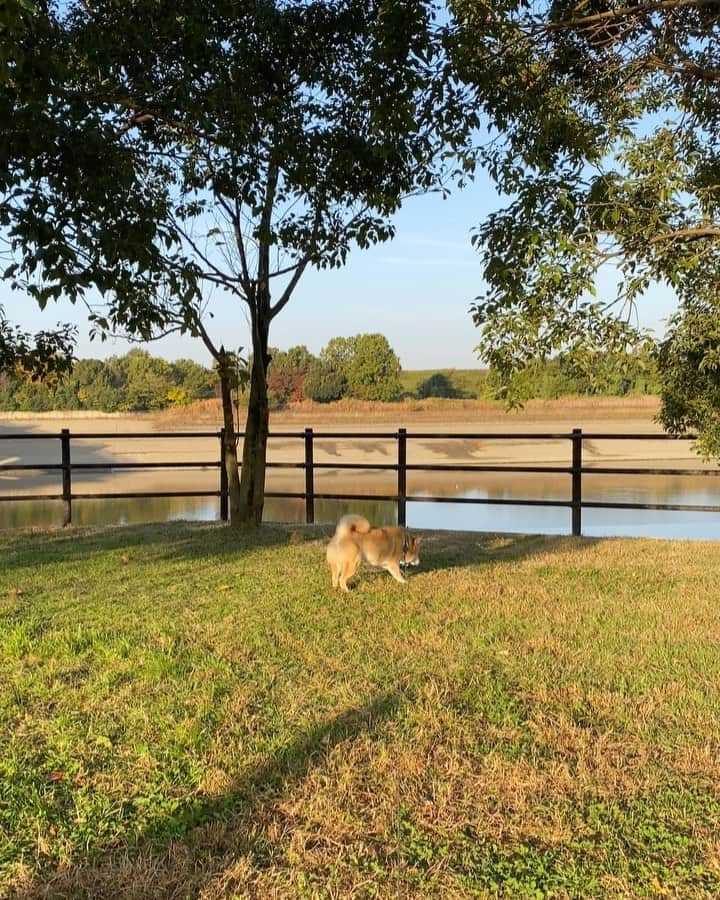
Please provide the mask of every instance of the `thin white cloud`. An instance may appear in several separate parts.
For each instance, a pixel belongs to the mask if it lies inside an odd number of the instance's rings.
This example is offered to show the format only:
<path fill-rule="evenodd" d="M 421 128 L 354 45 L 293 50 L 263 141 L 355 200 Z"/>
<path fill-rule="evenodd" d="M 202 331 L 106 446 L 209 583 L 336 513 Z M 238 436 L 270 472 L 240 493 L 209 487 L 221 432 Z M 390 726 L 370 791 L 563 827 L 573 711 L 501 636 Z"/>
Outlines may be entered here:
<path fill-rule="evenodd" d="M 479 264 L 477 260 L 467 259 L 460 259 L 448 257 L 425 257 L 403 256 L 383 256 L 379 261 L 386 264 L 397 265 L 420 266 L 441 266 L 457 268 L 458 267 L 469 267 L 478 268 Z"/>
<path fill-rule="evenodd" d="M 430 237 L 419 234 L 408 234 L 404 232 L 396 236 L 395 242 L 405 245 L 423 247 L 436 247 L 440 248 L 451 249 L 462 252 L 467 252 L 471 247 L 469 238 L 461 241 Z"/>

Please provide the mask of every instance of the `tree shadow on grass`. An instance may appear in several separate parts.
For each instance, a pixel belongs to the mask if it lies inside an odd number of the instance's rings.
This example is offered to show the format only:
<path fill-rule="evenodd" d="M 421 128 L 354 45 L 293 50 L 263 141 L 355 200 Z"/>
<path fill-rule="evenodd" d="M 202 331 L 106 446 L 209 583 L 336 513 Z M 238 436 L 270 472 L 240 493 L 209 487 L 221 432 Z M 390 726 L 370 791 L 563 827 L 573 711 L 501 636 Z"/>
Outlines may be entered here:
<path fill-rule="evenodd" d="M 530 558 L 555 552 L 566 552 L 573 549 L 582 549 L 599 544 L 604 538 L 577 538 L 561 535 L 448 531 L 431 532 L 421 531 L 423 538 L 421 546 L 421 569 L 434 570 L 452 568 L 469 564 L 478 565 Z"/>
<path fill-rule="evenodd" d="M 275 862 L 283 864 L 284 850 L 269 832 L 278 802 L 315 769 L 322 766 L 328 754 L 337 746 L 364 738 L 380 739 L 384 724 L 396 718 L 408 699 L 400 687 L 374 696 L 365 703 L 301 732 L 219 797 L 198 797 L 174 814 L 171 820 L 158 822 L 139 836 L 134 847 L 74 860 L 73 864 L 64 864 L 53 871 L 45 871 L 12 889 L 9 896 L 18 900 L 34 900 L 38 898 L 93 898 L 159 898 L 198 897 L 241 858 L 248 859 L 252 868 L 262 869 Z M 213 896 L 235 896 L 225 883 L 221 889 L 211 891 Z M 242 884 L 234 884 L 234 888 L 245 895 Z"/>
<path fill-rule="evenodd" d="M 210 563 L 214 559 L 241 559 L 244 554 L 263 548 L 278 547 L 308 542 L 327 543 L 334 531 L 334 525 L 303 525 L 265 524 L 262 528 L 247 531 L 235 530 L 217 523 L 175 521 L 161 524 L 8 532 L 0 534 L 0 551 L 3 557 L 3 573 L 19 568 L 53 566 L 66 562 L 90 562 L 94 557 L 116 553 L 156 560 L 159 564 L 167 560 Z M 410 570 L 409 575 L 471 565 L 481 565 L 588 547 L 601 542 L 602 538 L 572 538 L 565 536 L 442 531 L 410 529 L 412 533 L 422 535 L 421 566 Z M 325 568 L 324 550 L 318 553 L 318 565 Z"/>
<path fill-rule="evenodd" d="M 314 540 L 331 533 L 332 529 L 315 528 L 311 529 L 295 525 L 268 524 L 259 529 L 235 530 L 219 523 L 176 521 L 173 522 L 137 525 L 46 529 L 33 529 L 15 532 L 0 532 L 0 551 L 3 556 L 3 571 L 32 566 L 54 565 L 66 561 L 90 560 L 96 556 L 142 550 L 145 556 L 161 561 L 186 559 L 190 561 L 212 557 L 233 557 L 254 549 Z"/>

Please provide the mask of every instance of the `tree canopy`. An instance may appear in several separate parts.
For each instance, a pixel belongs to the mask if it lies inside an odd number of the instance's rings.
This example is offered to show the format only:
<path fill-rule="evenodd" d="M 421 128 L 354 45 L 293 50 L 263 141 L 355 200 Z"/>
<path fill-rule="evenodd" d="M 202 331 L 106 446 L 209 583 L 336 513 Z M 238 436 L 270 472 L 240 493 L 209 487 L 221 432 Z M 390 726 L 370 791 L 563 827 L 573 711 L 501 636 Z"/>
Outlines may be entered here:
<path fill-rule="evenodd" d="M 716 309 L 719 283 L 720 138 L 720 5 L 702 0 L 660 0 L 616 4 L 562 0 L 529 5 L 515 0 L 491 6 L 468 0 L 451 0 L 460 28 L 456 54 L 464 75 L 477 86 L 477 103 L 499 132 L 481 154 L 506 198 L 505 206 L 480 225 L 474 238 L 482 256 L 487 289 L 473 307 L 483 355 L 504 377 L 507 396 L 512 397 L 513 376 L 532 358 L 561 348 L 581 359 L 584 352 L 631 345 L 641 340 L 634 305 L 642 298 L 652 303 L 653 284 L 663 283 L 677 292 L 682 316 L 697 308 Z M 598 272 L 617 273 L 617 294 L 598 294 Z"/>
<path fill-rule="evenodd" d="M 352 340 L 353 352 L 347 367 L 347 381 L 350 395 L 359 399 L 385 401 L 399 400 L 402 392 L 400 381 L 401 362 L 383 334 L 374 333 L 357 335 Z"/>
<path fill-rule="evenodd" d="M 268 337 L 272 320 L 283 310 L 307 267 L 341 266 L 352 246 L 365 247 L 393 236 L 390 217 L 408 197 L 463 178 L 464 166 L 449 161 L 448 149 L 465 147 L 475 121 L 447 54 L 447 29 L 437 24 L 432 2 L 371 0 L 216 0 L 202 4 L 189 0 L 146 0 L 128 5 L 109 0 L 86 2 L 43 3 L 28 30 L 19 31 L 17 61 L 9 84 L 0 90 L 0 116 L 13 126 L 0 135 L 0 224 L 8 233 L 14 260 L 4 273 L 43 304 L 62 293 L 93 303 L 92 288 L 101 291 L 103 308 L 89 310 L 100 332 L 124 330 L 145 338 L 172 328 L 199 335 L 217 362 L 222 384 L 230 384 L 224 335 L 213 334 L 211 292 L 218 289 L 241 303 L 250 318 L 252 365 L 240 487 L 231 477 L 231 519 L 259 522 L 262 511 L 267 419 Z M 227 463 L 231 471 L 235 444 L 228 401 L 226 408 Z"/>
<path fill-rule="evenodd" d="M 670 431 L 676 433 L 694 432 L 698 434 L 698 450 L 706 457 L 720 457 L 720 320 L 716 306 L 698 302 L 673 318 L 670 329 L 660 346 L 658 357 L 661 383 L 662 408 L 659 420 Z"/>

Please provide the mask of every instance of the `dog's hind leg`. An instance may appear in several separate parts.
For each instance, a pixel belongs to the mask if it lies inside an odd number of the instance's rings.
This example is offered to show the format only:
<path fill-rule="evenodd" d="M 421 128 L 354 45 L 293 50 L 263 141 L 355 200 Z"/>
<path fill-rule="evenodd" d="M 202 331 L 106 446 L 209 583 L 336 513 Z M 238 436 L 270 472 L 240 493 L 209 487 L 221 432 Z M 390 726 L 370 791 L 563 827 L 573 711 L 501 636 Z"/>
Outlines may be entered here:
<path fill-rule="evenodd" d="M 329 565 L 332 577 L 332 585 L 333 589 L 337 589 L 339 582 L 340 572 L 341 570 L 339 564 L 333 563 Z"/>
<path fill-rule="evenodd" d="M 347 560 L 342 563 L 342 570 L 340 574 L 339 581 L 340 586 L 345 592 L 349 592 L 349 588 L 347 584 L 348 579 L 353 577 L 357 570 L 359 562 L 359 557 L 356 557 L 351 560 Z"/>

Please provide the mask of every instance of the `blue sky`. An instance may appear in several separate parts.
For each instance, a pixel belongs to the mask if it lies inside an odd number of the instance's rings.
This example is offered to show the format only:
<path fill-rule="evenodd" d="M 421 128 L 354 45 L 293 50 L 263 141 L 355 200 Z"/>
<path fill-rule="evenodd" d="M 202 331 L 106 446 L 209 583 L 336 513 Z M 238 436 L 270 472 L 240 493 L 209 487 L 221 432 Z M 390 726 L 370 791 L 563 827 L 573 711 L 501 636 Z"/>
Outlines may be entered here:
<path fill-rule="evenodd" d="M 477 333 L 468 312 L 470 304 L 483 288 L 479 258 L 470 245 L 471 230 L 500 202 L 488 180 L 481 175 L 471 186 L 445 200 L 437 193 L 409 200 L 395 218 L 396 239 L 368 250 L 354 249 L 344 269 L 306 272 L 289 304 L 274 321 L 269 342 L 282 349 L 304 343 L 312 353 L 318 353 L 331 337 L 378 331 L 385 334 L 406 369 L 470 368 L 480 365 L 476 352 Z M 0 282 L 0 301 L 8 318 L 31 331 L 50 326 L 57 321 L 75 321 L 79 326 L 78 356 L 102 358 L 124 353 L 132 346 L 121 340 L 89 341 L 85 309 L 62 301 L 40 313 L 32 301 Z M 228 347 L 249 346 L 249 330 L 242 305 L 217 293 L 212 298 L 213 317 L 207 329 Z M 209 366 L 211 360 L 201 341 L 187 337 L 172 336 L 145 346 L 154 354 L 171 360 L 186 356 Z M 674 309 L 674 297 L 664 288 L 656 288 L 639 307 L 640 323 L 662 333 L 662 323 Z M 613 277 L 605 277 L 602 285 L 611 297 L 614 292 Z"/>

